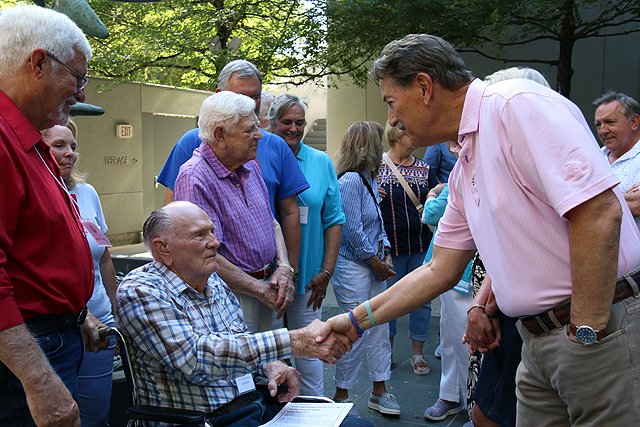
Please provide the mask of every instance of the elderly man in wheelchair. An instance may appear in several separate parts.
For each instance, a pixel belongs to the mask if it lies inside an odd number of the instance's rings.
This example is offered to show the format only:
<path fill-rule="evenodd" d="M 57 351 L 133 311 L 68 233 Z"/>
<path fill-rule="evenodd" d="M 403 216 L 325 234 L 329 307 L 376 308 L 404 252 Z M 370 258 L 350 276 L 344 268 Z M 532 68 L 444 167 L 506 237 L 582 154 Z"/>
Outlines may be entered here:
<path fill-rule="evenodd" d="M 220 243 L 215 237 L 212 223 L 204 211 L 190 202 L 175 202 L 151 213 L 143 226 L 144 241 L 153 256 L 152 262 L 129 273 L 118 288 L 116 300 L 119 327 L 127 341 L 132 371 L 136 384 L 136 404 L 142 405 L 143 411 L 130 411 L 129 417 L 133 419 L 170 422 L 179 424 L 204 423 L 213 426 L 257 426 L 271 420 L 284 404 L 297 396 L 300 386 L 300 373 L 280 361 L 293 355 L 319 358 L 328 363 L 335 363 L 340 356 L 351 348 L 351 341 L 346 337 L 332 333 L 323 343 L 316 342 L 315 336 L 328 334 L 327 327 L 323 322 L 317 321 L 300 330 L 281 329 L 257 333 L 249 333 L 244 323 L 240 304 L 232 292 L 215 273 L 218 267 L 216 256 Z M 159 417 L 143 410 L 150 407 L 180 409 L 185 417 Z M 347 416 L 342 426 L 373 426 L 368 421 Z"/>

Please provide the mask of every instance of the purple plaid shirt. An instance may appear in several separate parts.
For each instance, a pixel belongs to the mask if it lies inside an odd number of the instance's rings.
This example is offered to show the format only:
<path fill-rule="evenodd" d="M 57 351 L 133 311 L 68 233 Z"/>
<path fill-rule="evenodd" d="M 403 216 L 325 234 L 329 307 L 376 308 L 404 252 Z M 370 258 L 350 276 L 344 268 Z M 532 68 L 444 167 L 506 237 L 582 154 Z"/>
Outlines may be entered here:
<path fill-rule="evenodd" d="M 181 168 L 175 184 L 174 200 L 183 200 L 192 202 L 202 208 L 209 216 L 215 226 L 215 234 L 221 244 L 218 252 L 233 264 L 245 271 L 250 272 L 259 270 L 276 258 L 276 245 L 273 218 L 269 202 L 268 193 L 257 162 L 249 161 L 235 171 L 230 171 L 221 163 L 207 143 L 203 142 L 190 159 Z"/>

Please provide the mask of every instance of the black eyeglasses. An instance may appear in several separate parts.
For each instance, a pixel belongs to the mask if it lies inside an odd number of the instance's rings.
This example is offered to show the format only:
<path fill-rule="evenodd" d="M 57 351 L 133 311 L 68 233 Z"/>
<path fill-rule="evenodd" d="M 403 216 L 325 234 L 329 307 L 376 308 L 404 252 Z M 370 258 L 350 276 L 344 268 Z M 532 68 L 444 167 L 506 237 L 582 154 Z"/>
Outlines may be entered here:
<path fill-rule="evenodd" d="M 76 78 L 77 84 L 76 93 L 80 92 L 85 88 L 89 81 L 88 77 L 82 75 L 57 58 L 51 53 L 47 52 L 48 56 L 53 60 L 61 65 L 66 68 L 67 71 Z"/>

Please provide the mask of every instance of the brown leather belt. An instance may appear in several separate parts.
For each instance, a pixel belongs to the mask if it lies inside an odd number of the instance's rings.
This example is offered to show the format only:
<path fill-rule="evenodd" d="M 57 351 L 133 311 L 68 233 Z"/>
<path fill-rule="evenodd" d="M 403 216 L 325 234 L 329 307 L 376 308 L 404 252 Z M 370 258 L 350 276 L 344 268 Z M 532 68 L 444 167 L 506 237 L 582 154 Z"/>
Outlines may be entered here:
<path fill-rule="evenodd" d="M 249 393 L 241 395 L 212 412 L 207 414 L 207 418 L 212 417 L 217 417 L 229 414 L 231 412 L 242 408 L 257 400 L 261 394 L 255 390 Z"/>
<path fill-rule="evenodd" d="M 543 334 L 562 327 L 570 322 L 571 301 L 569 300 L 555 307 L 535 316 L 530 316 L 519 318 L 522 324 L 528 332 L 535 336 Z M 639 268 L 617 280 L 612 304 L 619 302 L 633 295 L 638 294 L 640 282 L 640 268 Z"/>
<path fill-rule="evenodd" d="M 250 276 L 260 280 L 265 280 L 269 278 L 270 278 L 274 271 L 274 264 L 270 263 L 262 269 L 257 271 L 251 272 L 246 272 L 246 274 L 250 275 Z"/>

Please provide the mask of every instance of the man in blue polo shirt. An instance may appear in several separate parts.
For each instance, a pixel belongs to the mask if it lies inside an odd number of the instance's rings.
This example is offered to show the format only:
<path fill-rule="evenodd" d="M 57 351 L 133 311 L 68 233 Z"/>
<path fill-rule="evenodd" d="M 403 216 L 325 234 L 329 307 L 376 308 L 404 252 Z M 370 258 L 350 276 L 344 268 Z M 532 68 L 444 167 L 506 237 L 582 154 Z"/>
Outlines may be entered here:
<path fill-rule="evenodd" d="M 282 138 L 261 129 L 262 137 L 258 144 L 257 157 L 268 192 L 272 213 L 281 225 L 291 266 L 297 271 L 300 241 L 300 232 L 299 211 L 296 201 L 296 195 L 310 188 L 292 152 Z M 245 60 L 235 60 L 226 65 L 218 76 L 216 92 L 227 90 L 247 96 L 256 101 L 256 115 L 260 110 L 262 86 L 262 74 L 252 63 Z M 175 145 L 158 177 L 158 181 L 166 187 L 165 205 L 173 200 L 173 189 L 180 167 L 191 158 L 194 149 L 201 145 L 197 128 L 187 132 Z M 223 278 L 235 290 L 248 295 L 255 296 L 251 290 L 243 291 L 244 285 L 249 282 L 249 287 L 256 288 L 249 280 L 238 280 L 238 270 L 227 270 L 227 263 L 223 262 L 223 267 L 220 273 Z M 278 305 L 273 301 L 277 311 L 284 312 L 291 300 L 280 301 L 284 292 L 279 292 Z M 240 289 L 234 286 L 236 281 L 245 282 L 238 284 Z M 227 277 L 226 272 L 236 278 Z"/>

